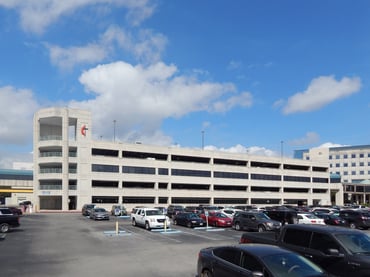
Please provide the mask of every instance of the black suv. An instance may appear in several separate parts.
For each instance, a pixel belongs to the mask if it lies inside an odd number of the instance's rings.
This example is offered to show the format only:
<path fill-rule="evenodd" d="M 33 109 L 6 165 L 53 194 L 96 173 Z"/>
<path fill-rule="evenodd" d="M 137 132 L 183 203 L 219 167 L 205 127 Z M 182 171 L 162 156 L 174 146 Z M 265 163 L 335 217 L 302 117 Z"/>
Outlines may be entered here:
<path fill-rule="evenodd" d="M 167 215 L 170 219 L 171 218 L 178 213 L 183 212 L 185 212 L 185 208 L 181 205 L 169 205 L 167 209 Z"/>
<path fill-rule="evenodd" d="M 237 212 L 234 216 L 232 225 L 235 230 L 251 230 L 260 232 L 269 231 L 277 231 L 281 228 L 281 223 L 278 221 L 273 220 L 266 215 L 265 213 L 261 212 L 255 212 L 251 211 L 249 212 Z"/>
<path fill-rule="evenodd" d="M 339 215 L 342 219 L 345 219 L 348 223 L 349 227 L 353 229 L 358 228 L 362 229 L 366 229 L 370 228 L 370 215 L 369 211 L 365 210 L 340 210 Z"/>

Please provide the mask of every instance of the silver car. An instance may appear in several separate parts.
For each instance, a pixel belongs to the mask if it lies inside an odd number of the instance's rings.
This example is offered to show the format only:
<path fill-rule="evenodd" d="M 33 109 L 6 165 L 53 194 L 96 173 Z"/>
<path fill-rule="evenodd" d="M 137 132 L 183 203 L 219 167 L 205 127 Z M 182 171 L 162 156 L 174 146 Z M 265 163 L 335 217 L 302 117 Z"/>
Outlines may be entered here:
<path fill-rule="evenodd" d="M 109 212 L 103 208 L 96 207 L 98 208 L 93 208 L 90 213 L 90 219 L 97 220 L 109 220 Z"/>

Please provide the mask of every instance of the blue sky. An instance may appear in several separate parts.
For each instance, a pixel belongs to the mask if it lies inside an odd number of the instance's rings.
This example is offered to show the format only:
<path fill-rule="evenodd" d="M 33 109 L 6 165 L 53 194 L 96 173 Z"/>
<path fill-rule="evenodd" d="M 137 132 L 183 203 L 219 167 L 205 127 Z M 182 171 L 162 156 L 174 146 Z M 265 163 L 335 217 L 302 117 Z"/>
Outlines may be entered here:
<path fill-rule="evenodd" d="M 370 130 L 367 126 L 370 106 L 369 86 L 370 60 L 370 2 L 366 0 L 313 0 L 307 1 L 285 0 L 211 0 L 135 0 L 33 0 L 0 0 L 0 120 L 0 168 L 11 168 L 13 162 L 31 161 L 33 113 L 40 108 L 58 106 L 87 109 L 93 113 L 93 134 L 96 139 L 113 141 L 114 119 L 116 123 L 116 140 L 161 145 L 176 145 L 189 148 L 201 148 L 203 142 L 206 149 L 252 153 L 260 155 L 280 155 L 282 145 L 285 156 L 292 156 L 294 150 L 321 146 L 369 144 Z"/>

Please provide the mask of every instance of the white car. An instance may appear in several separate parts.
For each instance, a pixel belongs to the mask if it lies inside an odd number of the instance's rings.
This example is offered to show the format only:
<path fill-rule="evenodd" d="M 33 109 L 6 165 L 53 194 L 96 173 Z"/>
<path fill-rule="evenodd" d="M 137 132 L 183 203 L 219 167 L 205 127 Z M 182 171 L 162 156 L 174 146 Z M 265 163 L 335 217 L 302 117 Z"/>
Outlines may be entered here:
<path fill-rule="evenodd" d="M 229 208 L 225 208 L 221 210 L 220 211 L 220 212 L 226 215 L 231 218 L 233 218 L 233 217 L 236 212 L 240 212 L 244 210 L 239 209 Z"/>
<path fill-rule="evenodd" d="M 315 215 L 311 213 L 299 213 L 297 214 L 298 224 L 317 224 L 326 225 L 324 221 L 324 219 L 320 218 Z"/>

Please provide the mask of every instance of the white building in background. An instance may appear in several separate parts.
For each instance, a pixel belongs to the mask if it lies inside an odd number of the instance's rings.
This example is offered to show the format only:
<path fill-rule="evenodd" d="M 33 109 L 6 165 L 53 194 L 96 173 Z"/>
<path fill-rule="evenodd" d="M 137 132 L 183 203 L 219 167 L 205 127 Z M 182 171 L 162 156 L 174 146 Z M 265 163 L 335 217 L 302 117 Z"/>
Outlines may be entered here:
<path fill-rule="evenodd" d="M 343 185 L 344 198 L 344 202 L 347 203 L 368 204 L 370 199 L 370 145 L 360 145 L 356 146 L 349 146 L 325 148 L 315 148 L 308 150 L 301 150 L 296 152 L 296 158 L 298 155 L 305 160 L 318 161 L 324 161 L 328 162 L 330 172 L 332 176 L 336 175 L 340 177 Z"/>
<path fill-rule="evenodd" d="M 117 203 L 122 203 L 129 209 L 136 205 L 165 206 L 172 204 L 192 205 L 199 204 L 234 205 L 246 204 L 263 206 L 270 205 L 293 204 L 309 205 L 316 204 L 327 205 L 332 204 L 343 205 L 343 191 L 339 179 L 331 179 L 327 161 L 316 161 L 276 157 L 270 157 L 191 149 L 105 141 L 92 139 L 93 128 L 89 111 L 66 108 L 47 108 L 37 112 L 34 117 L 34 170 L 33 174 L 34 200 L 37 210 L 80 210 L 84 203 L 93 203 L 108 208 Z"/>

